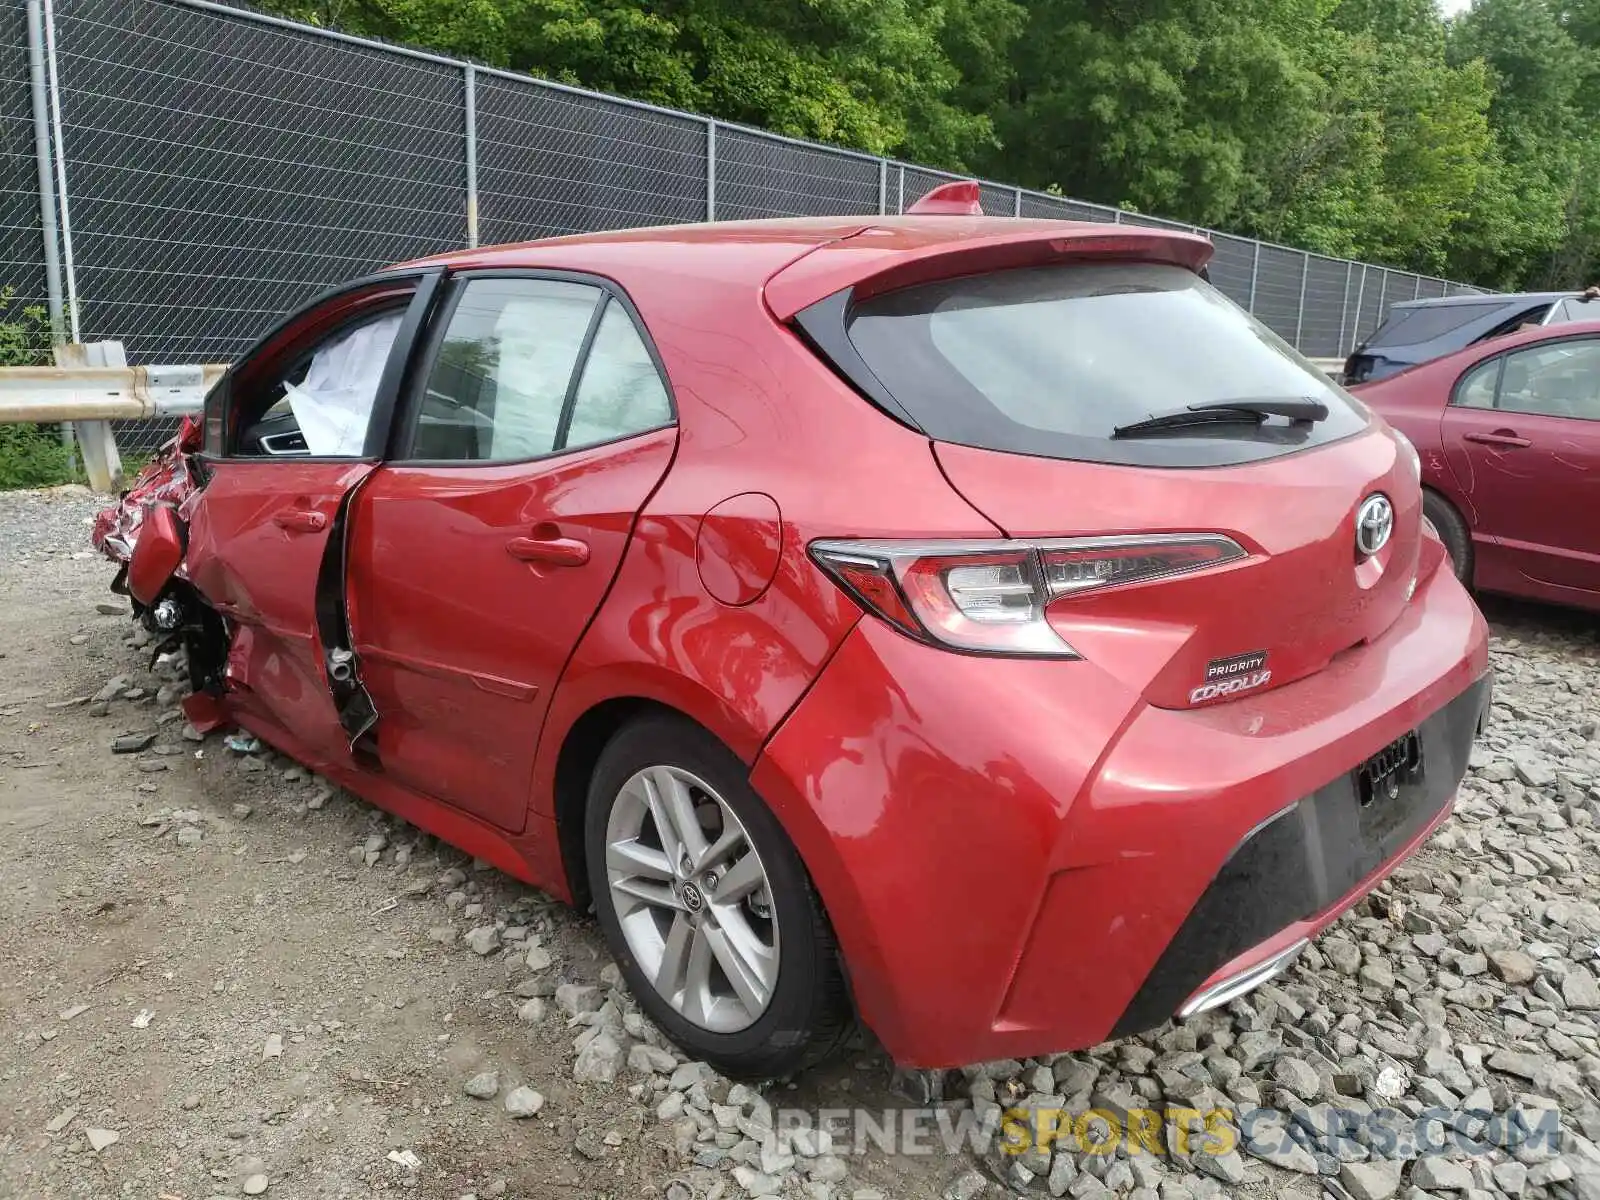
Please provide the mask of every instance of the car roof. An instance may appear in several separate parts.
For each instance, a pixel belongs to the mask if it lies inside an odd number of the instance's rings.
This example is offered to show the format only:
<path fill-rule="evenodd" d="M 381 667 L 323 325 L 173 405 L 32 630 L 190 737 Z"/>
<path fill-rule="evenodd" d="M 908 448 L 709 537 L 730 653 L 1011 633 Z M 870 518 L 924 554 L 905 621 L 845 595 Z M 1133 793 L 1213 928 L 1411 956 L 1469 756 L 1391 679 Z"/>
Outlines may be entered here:
<path fill-rule="evenodd" d="M 1520 304 L 1550 303 L 1575 296 L 1576 292 L 1570 290 L 1557 292 L 1498 293 L 1491 292 L 1475 293 L 1444 297 L 1421 298 L 1408 301 L 1398 301 L 1391 305 L 1391 310 L 1409 309 L 1492 303 L 1500 303 L 1506 306 L 1512 306 Z"/>
<path fill-rule="evenodd" d="M 742 242 L 753 246 L 787 244 L 801 246 L 815 245 L 850 236 L 878 221 L 895 219 L 861 215 L 669 224 L 572 234 L 445 252 L 401 265 L 408 267 L 440 265 L 506 267 L 528 266 L 544 260 L 550 252 L 580 247 L 590 248 L 616 244 L 670 244 L 681 246 Z"/>
<path fill-rule="evenodd" d="M 704 278 L 761 288 L 789 266 L 780 289 L 768 288 L 767 300 L 780 320 L 834 291 L 895 270 L 912 280 L 916 265 L 950 254 L 961 255 L 961 273 L 1040 263 L 1081 253 L 1121 252 L 1131 257 L 1177 263 L 1197 270 L 1211 257 L 1212 243 L 1192 233 L 1140 226 L 1022 218 L 929 214 L 814 217 L 680 224 L 571 235 L 521 243 L 454 251 L 401 265 L 406 269 L 439 265 L 451 269 L 536 269 L 586 271 L 609 275 L 627 287 L 629 270 L 670 270 L 682 279 Z"/>

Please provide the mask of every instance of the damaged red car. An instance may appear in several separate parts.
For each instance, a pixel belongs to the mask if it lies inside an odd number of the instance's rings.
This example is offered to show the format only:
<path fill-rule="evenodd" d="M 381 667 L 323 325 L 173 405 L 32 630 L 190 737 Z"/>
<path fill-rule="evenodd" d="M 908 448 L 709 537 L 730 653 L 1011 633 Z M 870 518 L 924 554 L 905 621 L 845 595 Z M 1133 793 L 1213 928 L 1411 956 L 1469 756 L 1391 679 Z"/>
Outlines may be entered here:
<path fill-rule="evenodd" d="M 517 877 L 595 911 L 626 980 L 651 1018 L 687 1052 L 739 1077 L 780 1075 L 825 1056 L 860 1019 L 902 1064 L 934 1067 L 1084 1047 L 1216 1006 L 1285 969 L 1313 937 L 1419 845 L 1448 814 L 1489 701 L 1485 625 L 1422 516 L 1418 460 L 1405 441 L 1202 279 L 1209 243 L 1174 231 L 936 214 L 663 227 L 456 253 L 356 280 L 293 314 L 230 368 L 195 424 L 96 531 L 147 626 L 188 653 L 196 713 L 240 726 L 370 800 Z"/>

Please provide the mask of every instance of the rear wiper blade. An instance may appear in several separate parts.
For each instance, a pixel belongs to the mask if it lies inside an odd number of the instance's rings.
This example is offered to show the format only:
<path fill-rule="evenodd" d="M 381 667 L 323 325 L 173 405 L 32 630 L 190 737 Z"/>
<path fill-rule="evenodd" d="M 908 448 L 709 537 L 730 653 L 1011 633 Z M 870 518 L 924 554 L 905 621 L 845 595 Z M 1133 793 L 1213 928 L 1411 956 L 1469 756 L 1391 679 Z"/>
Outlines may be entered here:
<path fill-rule="evenodd" d="M 1114 428 L 1112 437 L 1136 436 L 1143 433 L 1210 423 L 1259 423 L 1270 416 L 1284 417 L 1296 422 L 1316 422 L 1326 419 L 1330 413 L 1327 405 L 1315 399 L 1299 397 L 1263 397 L 1201 403 Z"/>

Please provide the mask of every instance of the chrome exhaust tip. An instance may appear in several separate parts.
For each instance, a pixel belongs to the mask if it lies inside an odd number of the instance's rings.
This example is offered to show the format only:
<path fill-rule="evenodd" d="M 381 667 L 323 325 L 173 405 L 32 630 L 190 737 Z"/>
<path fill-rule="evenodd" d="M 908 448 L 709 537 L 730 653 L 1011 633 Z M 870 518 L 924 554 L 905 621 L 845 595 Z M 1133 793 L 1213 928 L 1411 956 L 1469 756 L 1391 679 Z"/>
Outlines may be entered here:
<path fill-rule="evenodd" d="M 1309 943 L 1309 939 L 1301 938 L 1277 954 L 1194 994 L 1178 1011 L 1178 1019 L 1187 1019 L 1220 1006 L 1250 991 L 1283 973 L 1295 962 Z"/>

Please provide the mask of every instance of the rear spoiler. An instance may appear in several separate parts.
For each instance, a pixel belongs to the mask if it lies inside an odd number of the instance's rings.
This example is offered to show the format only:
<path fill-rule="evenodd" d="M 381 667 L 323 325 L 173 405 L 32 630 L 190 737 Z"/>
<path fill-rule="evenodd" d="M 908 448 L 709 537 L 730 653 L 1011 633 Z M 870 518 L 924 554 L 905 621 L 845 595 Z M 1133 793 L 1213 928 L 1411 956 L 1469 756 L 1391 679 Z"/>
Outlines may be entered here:
<path fill-rule="evenodd" d="M 1172 264 L 1201 273 L 1212 256 L 1213 245 L 1205 238 L 1183 232 L 1123 226 L 940 215 L 918 223 L 868 227 L 851 236 L 823 245 L 778 272 L 765 286 L 765 299 L 773 315 L 783 323 L 828 297 L 849 291 L 855 300 L 902 287 L 975 273 L 1048 265 L 1056 262 L 1115 259 Z"/>

